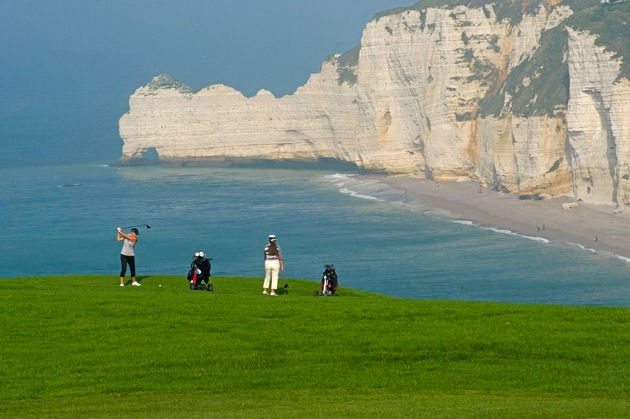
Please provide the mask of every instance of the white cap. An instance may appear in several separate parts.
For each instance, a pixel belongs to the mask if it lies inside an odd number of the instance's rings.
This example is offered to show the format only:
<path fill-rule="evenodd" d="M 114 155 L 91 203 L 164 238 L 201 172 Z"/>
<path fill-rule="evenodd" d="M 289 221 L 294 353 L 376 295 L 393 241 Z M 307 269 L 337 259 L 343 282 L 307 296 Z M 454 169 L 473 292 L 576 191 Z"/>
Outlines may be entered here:
<path fill-rule="evenodd" d="M 275 240 L 276 238 L 276 236 L 272 234 L 270 236 L 269 234 L 269 239 L 271 240 Z"/>
<path fill-rule="evenodd" d="M 203 252 L 199 252 L 198 256 L 203 258 L 205 255 L 205 253 Z"/>
<path fill-rule="evenodd" d="M 195 257 L 199 257 L 200 255 L 199 251 L 198 253 L 197 251 L 194 255 Z"/>

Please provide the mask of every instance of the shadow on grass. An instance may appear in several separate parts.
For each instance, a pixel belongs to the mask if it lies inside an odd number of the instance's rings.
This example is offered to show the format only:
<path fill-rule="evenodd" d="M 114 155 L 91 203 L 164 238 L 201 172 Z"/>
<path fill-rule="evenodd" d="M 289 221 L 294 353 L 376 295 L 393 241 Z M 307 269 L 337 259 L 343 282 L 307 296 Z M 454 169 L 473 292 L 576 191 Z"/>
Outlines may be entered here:
<path fill-rule="evenodd" d="M 151 278 L 151 276 L 150 275 L 146 275 L 144 276 L 138 276 L 136 277 L 136 281 L 141 284 L 145 279 Z M 130 279 L 124 281 L 125 286 L 130 285 L 132 284 L 132 280 Z"/>

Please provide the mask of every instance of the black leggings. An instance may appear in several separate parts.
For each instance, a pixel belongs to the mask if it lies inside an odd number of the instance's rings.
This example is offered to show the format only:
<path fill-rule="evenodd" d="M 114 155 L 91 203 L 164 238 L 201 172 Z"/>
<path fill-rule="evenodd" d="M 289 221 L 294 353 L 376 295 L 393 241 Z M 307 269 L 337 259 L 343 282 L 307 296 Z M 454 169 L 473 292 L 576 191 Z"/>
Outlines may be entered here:
<path fill-rule="evenodd" d="M 120 278 L 124 277 L 126 272 L 127 264 L 129 265 L 131 277 L 135 277 L 136 276 L 135 267 L 135 256 L 129 256 L 123 255 L 121 254 L 121 267 Z"/>

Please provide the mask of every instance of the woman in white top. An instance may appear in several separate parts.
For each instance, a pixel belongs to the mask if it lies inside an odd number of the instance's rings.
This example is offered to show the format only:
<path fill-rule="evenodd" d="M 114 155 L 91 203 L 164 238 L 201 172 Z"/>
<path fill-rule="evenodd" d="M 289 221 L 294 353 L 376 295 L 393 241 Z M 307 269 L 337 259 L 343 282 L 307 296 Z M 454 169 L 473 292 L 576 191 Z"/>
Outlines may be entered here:
<path fill-rule="evenodd" d="M 136 281 L 135 262 L 135 245 L 137 244 L 139 232 L 136 228 L 132 228 L 129 234 L 124 233 L 121 228 L 117 228 L 117 241 L 123 241 L 123 245 L 120 258 L 121 262 L 120 282 L 120 286 L 125 286 L 124 281 L 127 265 L 129 265 L 132 281 L 132 285 L 137 286 L 141 286 L 141 284 Z"/>

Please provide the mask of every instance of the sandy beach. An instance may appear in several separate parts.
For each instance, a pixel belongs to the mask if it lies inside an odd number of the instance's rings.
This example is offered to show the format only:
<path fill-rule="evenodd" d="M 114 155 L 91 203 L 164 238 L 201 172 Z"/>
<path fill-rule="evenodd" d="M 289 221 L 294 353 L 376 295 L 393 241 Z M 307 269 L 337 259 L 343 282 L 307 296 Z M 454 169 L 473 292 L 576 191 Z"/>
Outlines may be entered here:
<path fill-rule="evenodd" d="M 469 181 L 461 182 L 440 182 L 407 176 L 368 175 L 355 177 L 356 182 L 349 187 L 357 193 L 377 198 L 384 201 L 399 202 L 413 210 L 427 211 L 444 218 L 470 221 L 481 226 L 508 230 L 515 233 L 560 245 L 568 244 L 581 246 L 588 250 L 621 258 L 630 261 L 630 214 L 626 212 L 615 214 L 613 205 L 576 204 L 572 199 L 565 197 L 546 199 L 523 199 L 518 196 L 494 191 Z M 567 209 L 562 204 L 575 205 Z"/>

